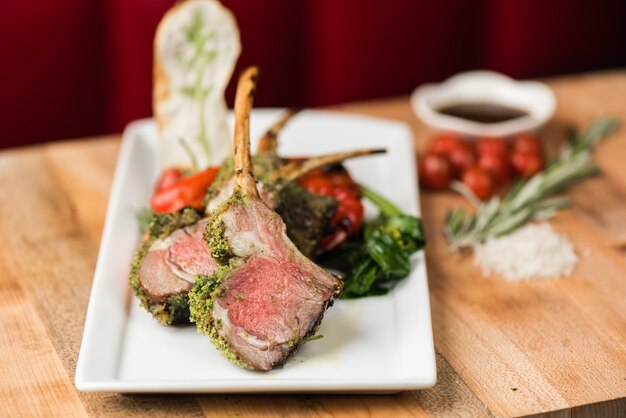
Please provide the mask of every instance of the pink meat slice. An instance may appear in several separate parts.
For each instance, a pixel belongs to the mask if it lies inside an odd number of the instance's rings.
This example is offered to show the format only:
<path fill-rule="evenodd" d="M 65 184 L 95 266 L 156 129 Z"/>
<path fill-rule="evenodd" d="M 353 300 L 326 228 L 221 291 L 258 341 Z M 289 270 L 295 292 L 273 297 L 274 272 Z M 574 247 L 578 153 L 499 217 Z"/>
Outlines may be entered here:
<path fill-rule="evenodd" d="M 207 223 L 206 219 L 200 221 L 196 224 L 174 232 L 170 237 L 173 243 L 167 250 L 167 262 L 172 267 L 172 271 L 180 277 L 194 283 L 196 274 L 209 274 L 215 270 L 216 264 L 212 258 L 207 244 L 203 238 L 203 234 Z"/>
<path fill-rule="evenodd" d="M 219 301 L 222 307 L 227 309 L 230 322 L 258 338 L 277 344 L 287 343 L 299 333 L 299 326 L 318 313 L 323 304 L 323 298 L 318 298 L 322 294 L 327 293 L 328 289 L 321 287 L 309 273 L 293 262 L 280 262 L 271 258 L 253 257 L 243 267 L 236 270 L 228 282 L 226 296 Z"/>
<path fill-rule="evenodd" d="M 178 230 L 165 239 L 155 241 L 144 258 L 139 271 L 139 281 L 144 291 L 154 302 L 159 303 L 173 295 L 187 293 L 194 284 L 197 274 L 207 275 L 213 272 L 217 265 L 212 258 L 208 247 L 203 238 L 203 233 L 208 220 L 204 219 L 194 225 Z"/>

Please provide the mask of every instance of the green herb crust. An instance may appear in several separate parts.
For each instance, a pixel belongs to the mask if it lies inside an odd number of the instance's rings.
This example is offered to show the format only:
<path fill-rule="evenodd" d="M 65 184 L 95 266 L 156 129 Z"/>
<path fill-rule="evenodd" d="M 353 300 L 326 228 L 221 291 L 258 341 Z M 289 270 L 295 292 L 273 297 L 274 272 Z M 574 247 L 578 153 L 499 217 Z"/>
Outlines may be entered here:
<path fill-rule="evenodd" d="M 316 195 L 295 183 L 290 183 L 279 195 L 279 203 L 275 210 L 283 220 L 287 229 L 287 234 L 297 248 L 307 257 L 312 257 L 328 226 L 337 208 L 338 201 L 331 197 Z"/>
<path fill-rule="evenodd" d="M 254 173 L 255 178 L 262 182 L 267 187 L 273 180 L 272 175 L 278 171 L 282 164 L 282 160 L 274 153 L 269 152 L 256 154 L 252 157 Z M 213 199 L 229 182 L 233 175 L 234 171 L 234 160 L 230 157 L 223 161 L 215 178 L 208 190 L 202 205 L 207 206 L 209 201 Z"/>
<path fill-rule="evenodd" d="M 170 317 L 173 324 L 189 323 L 190 312 L 189 305 L 189 300 L 188 295 L 184 294 L 180 294 L 178 295 L 174 295 L 168 298 L 165 304 L 169 314 L 169 319 Z"/>
<path fill-rule="evenodd" d="M 176 230 L 194 224 L 200 220 L 200 216 L 197 211 L 191 208 L 186 208 L 179 212 L 154 215 L 149 225 L 147 237 L 141 243 L 134 257 L 129 275 L 129 285 L 139 300 L 141 306 L 153 315 L 155 320 L 164 325 L 172 325 L 185 323 L 189 323 L 189 314 L 188 299 L 186 295 L 173 295 L 162 301 L 156 301 L 149 297 L 144 291 L 139 280 L 139 271 L 143 260 L 152 244 L 158 239 L 164 239 Z"/>
<path fill-rule="evenodd" d="M 210 249 L 212 258 L 219 264 L 226 266 L 235 255 L 227 240 L 223 237 L 224 231 L 224 226 L 222 218 L 224 212 L 232 206 L 244 204 L 245 197 L 240 191 L 236 189 L 228 200 L 224 202 L 213 211 L 210 216 L 204 234 L 204 238 Z"/>
<path fill-rule="evenodd" d="M 265 152 L 263 153 L 258 153 L 252 157 L 253 164 L 254 176 L 257 180 L 265 184 L 272 183 L 275 175 L 284 164 L 284 160 L 278 157 L 275 152 Z"/>
<path fill-rule="evenodd" d="M 213 274 L 206 276 L 199 276 L 189 294 L 190 320 L 196 324 L 197 331 L 210 337 L 213 343 L 226 359 L 245 369 L 253 370 L 254 368 L 242 359 L 223 337 L 218 334 L 218 330 L 221 326 L 221 321 L 213 319 L 212 315 L 213 301 L 219 296 L 222 291 L 221 285 L 223 281 L 232 270 L 231 266 L 222 266 L 216 270 Z"/>

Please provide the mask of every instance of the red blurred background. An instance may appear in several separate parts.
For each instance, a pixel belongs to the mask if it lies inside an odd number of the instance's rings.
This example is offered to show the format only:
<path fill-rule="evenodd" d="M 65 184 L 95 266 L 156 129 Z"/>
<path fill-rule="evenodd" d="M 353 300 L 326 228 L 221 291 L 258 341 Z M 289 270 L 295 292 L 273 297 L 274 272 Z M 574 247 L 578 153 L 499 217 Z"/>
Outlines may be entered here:
<path fill-rule="evenodd" d="M 243 52 L 236 71 L 252 63 L 261 66 L 261 82 L 255 106 L 315 106 L 410 93 L 420 83 L 441 80 L 459 71 L 480 68 L 495 69 L 519 79 L 626 66 L 626 2 L 615 0 L 578 1 L 572 0 L 469 0 L 465 1 L 393 0 L 383 2 L 371 0 L 222 0 L 237 16 L 242 38 Z M 175 1 L 169 0 L 1 0 L 0 5 L 0 148 L 59 139 L 122 131 L 127 121 L 151 115 L 152 42 L 156 26 L 163 14 Z M 231 105 L 234 92 L 232 81 L 226 97 Z"/>

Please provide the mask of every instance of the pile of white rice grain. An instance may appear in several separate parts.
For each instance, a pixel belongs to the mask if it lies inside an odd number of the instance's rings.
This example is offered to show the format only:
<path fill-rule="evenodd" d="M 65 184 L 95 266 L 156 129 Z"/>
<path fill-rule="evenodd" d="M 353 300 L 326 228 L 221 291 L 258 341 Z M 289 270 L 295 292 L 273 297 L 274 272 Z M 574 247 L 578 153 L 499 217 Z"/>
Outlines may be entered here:
<path fill-rule="evenodd" d="M 578 260 L 571 243 L 563 236 L 556 233 L 547 222 L 538 224 L 529 224 L 507 235 L 491 239 L 474 247 L 474 261 L 482 270 L 485 275 L 498 274 L 510 281 L 515 281 L 544 278 L 557 278 L 570 275 Z"/>

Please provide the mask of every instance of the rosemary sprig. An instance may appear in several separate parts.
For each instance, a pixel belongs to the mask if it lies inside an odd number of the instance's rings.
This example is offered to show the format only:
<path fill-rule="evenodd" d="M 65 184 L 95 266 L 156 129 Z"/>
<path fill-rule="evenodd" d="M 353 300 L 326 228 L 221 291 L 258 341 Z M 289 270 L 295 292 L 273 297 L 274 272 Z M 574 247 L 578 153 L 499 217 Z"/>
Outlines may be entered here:
<path fill-rule="evenodd" d="M 452 251 L 467 249 L 490 238 L 504 235 L 533 220 L 546 220 L 553 216 L 557 210 L 568 206 L 571 202 L 566 198 L 549 198 L 567 187 L 597 172 L 597 168 L 592 160 L 594 150 L 600 140 L 618 128 L 619 122 L 616 118 L 608 117 L 594 121 L 584 132 L 576 134 L 570 139 L 570 143 L 563 148 L 556 159 L 548 165 L 546 169 L 527 180 L 514 185 L 504 198 L 494 197 L 483 203 L 465 186 L 459 182 L 453 182 L 452 188 L 464 196 L 476 209 L 475 213 L 469 213 L 462 209 L 447 212 L 445 223 L 445 234 Z"/>

